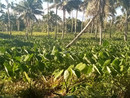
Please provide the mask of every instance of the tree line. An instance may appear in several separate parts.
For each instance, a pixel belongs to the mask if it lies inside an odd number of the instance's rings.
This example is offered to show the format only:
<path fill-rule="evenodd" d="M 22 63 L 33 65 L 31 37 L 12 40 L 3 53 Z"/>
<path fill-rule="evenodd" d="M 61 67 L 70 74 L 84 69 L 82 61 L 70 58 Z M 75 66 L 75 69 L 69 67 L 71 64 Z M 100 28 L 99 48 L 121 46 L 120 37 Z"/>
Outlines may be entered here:
<path fill-rule="evenodd" d="M 86 30 L 91 33 L 95 33 L 95 38 L 97 38 L 97 35 L 99 31 L 100 43 L 101 45 L 102 43 L 102 35 L 103 31 L 109 30 L 110 39 L 112 35 L 112 32 L 120 30 L 120 31 L 124 32 L 124 41 L 127 41 L 127 39 L 130 17 L 130 0 L 24 0 L 17 3 L 13 2 L 10 3 L 9 0 L 5 0 L 7 4 L 2 4 L 2 2 L 0 2 L 0 20 L 1 30 L 9 32 L 11 38 L 12 32 L 12 30 L 21 30 L 21 31 L 25 30 L 25 33 L 27 39 L 30 32 L 31 36 L 33 32 L 33 30 L 43 32 L 47 32 L 48 36 L 50 36 L 50 32 L 55 32 L 55 39 L 57 39 L 57 34 L 58 32 L 62 32 L 62 34 L 61 38 L 63 39 L 65 34 L 66 33 L 70 32 L 74 34 L 75 38 L 72 42 L 69 43 L 67 47 L 71 46 L 72 43 L 79 38 L 82 34 Z M 82 21 L 77 19 L 79 11 L 80 12 L 84 13 L 83 14 Z M 116 11 L 119 7 L 122 11 L 122 15 L 118 16 L 116 15 Z M 63 17 L 58 16 L 58 11 L 60 10 L 64 11 L 63 12 Z M 43 9 L 43 3 L 47 4 L 47 9 Z M 66 17 L 66 13 L 67 13 L 71 14 L 69 18 Z M 42 16 L 42 19 L 38 19 L 37 16 Z M 44 14 L 45 11 L 47 11 L 47 14 Z M 53 10 L 55 9 L 55 14 Z M 85 22 L 84 18 L 86 18 Z M 76 16 L 75 17 L 75 18 L 72 17 Z M 76 32 L 81 32 L 79 33 Z"/>

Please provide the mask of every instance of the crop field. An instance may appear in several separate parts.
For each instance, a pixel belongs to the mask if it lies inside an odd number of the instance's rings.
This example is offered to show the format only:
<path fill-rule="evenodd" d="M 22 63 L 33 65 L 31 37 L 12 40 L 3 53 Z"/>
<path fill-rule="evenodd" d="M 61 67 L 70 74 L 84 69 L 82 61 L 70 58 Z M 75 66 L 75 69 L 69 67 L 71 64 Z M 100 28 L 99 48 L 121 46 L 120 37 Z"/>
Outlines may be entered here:
<path fill-rule="evenodd" d="M 130 0 L 0 0 L 0 98 L 130 98 Z"/>
<path fill-rule="evenodd" d="M 27 40 L 22 35 L 18 35 L 14 34 L 10 40 L 8 35 L 4 33 L 0 33 L 0 92 L 1 98 L 5 97 L 7 98 L 11 98 L 20 96 L 24 98 L 51 98 L 56 97 L 67 96 L 64 98 L 73 98 L 77 97 L 84 98 L 86 95 L 89 98 L 115 98 L 118 96 L 122 96 L 123 93 L 127 96 L 124 98 L 128 98 L 127 95 L 129 95 L 130 87 L 130 41 L 124 43 L 121 36 L 117 37 L 118 33 L 114 35 L 112 39 L 106 38 L 101 46 L 97 44 L 99 43 L 94 39 L 93 34 L 87 33 L 82 36 L 73 46 L 67 49 L 65 46 L 68 42 L 72 40 L 73 35 L 70 34 L 66 35 L 67 37 L 62 40 L 60 38 L 54 41 L 53 34 L 49 38 L 44 34 L 31 37 Z M 114 36 L 116 36 L 115 40 Z"/>

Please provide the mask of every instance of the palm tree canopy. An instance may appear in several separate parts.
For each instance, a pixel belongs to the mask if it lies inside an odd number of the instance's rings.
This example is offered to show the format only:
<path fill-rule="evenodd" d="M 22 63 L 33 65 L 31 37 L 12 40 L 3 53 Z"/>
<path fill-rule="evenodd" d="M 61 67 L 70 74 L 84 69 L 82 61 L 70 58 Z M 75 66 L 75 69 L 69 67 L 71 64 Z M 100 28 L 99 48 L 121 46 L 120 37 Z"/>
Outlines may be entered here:
<path fill-rule="evenodd" d="M 49 13 L 43 16 L 44 23 L 45 22 L 47 22 L 48 20 L 49 24 L 55 25 L 57 20 L 58 24 L 59 23 L 63 21 L 61 20 L 60 16 L 57 15 L 53 12 L 55 11 L 50 11 Z M 48 16 L 49 16 L 49 17 L 48 18 Z"/>
<path fill-rule="evenodd" d="M 118 0 L 123 7 L 127 9 L 129 9 L 130 7 L 130 0 Z"/>
<path fill-rule="evenodd" d="M 8 24 L 8 13 L 3 13 L 0 17 L 0 22 L 1 20 L 4 24 Z M 13 24 L 14 24 L 17 18 L 16 16 L 11 14 L 10 17 L 11 22 L 10 20 L 10 22 Z"/>
<path fill-rule="evenodd" d="M 76 9 L 80 10 L 80 5 L 82 2 L 82 0 L 63 0 L 60 2 L 56 3 L 49 7 L 50 9 L 53 8 L 57 7 L 57 8 L 61 10 L 65 10 L 69 13 L 73 10 L 78 10 Z"/>
<path fill-rule="evenodd" d="M 16 5 L 12 8 L 21 15 L 20 16 L 19 18 L 26 19 L 36 20 L 37 21 L 36 15 L 42 15 L 43 12 L 42 11 L 43 7 L 42 6 L 41 0 L 23 0 L 25 1 L 21 1 L 20 4 L 14 4 Z"/>
<path fill-rule="evenodd" d="M 128 15 L 130 15 L 130 0 L 118 0 L 118 1 L 123 8 L 128 12 Z"/>
<path fill-rule="evenodd" d="M 3 13 L 3 8 L 5 8 L 5 5 L 0 2 L 0 13 Z"/>
<path fill-rule="evenodd" d="M 116 1 L 114 0 L 86 0 L 87 4 L 88 3 L 86 11 L 86 13 L 88 16 L 92 16 L 98 13 L 101 14 L 104 18 L 106 16 L 110 16 L 115 15 L 116 11 L 115 10 L 116 6 L 115 8 Z"/>

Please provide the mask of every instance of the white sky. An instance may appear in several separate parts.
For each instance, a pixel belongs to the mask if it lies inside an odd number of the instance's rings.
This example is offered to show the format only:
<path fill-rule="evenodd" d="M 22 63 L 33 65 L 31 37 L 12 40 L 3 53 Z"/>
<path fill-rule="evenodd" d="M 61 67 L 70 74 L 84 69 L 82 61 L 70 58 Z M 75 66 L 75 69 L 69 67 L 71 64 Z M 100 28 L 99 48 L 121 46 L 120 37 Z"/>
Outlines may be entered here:
<path fill-rule="evenodd" d="M 83 14 L 82 12 L 78 12 L 78 19 L 82 20 Z M 62 10 L 58 10 L 58 15 L 62 18 L 63 17 L 63 13 Z M 8 0 L 9 2 L 13 2 L 12 1 L 16 3 L 20 2 L 22 0 Z M 117 15 L 121 15 L 122 13 L 120 8 L 118 8 L 117 11 Z M 47 3 L 45 1 L 43 4 L 43 10 L 47 8 Z M 76 11 L 73 11 L 73 17 L 77 16 L 76 15 Z M 71 15 L 67 13 L 66 12 L 66 17 L 71 17 Z M 2 3 L 6 4 L 5 0 L 0 0 Z M 47 12 L 48 11 L 44 11 L 45 15 Z M 52 10 L 55 12 L 55 9 Z"/>

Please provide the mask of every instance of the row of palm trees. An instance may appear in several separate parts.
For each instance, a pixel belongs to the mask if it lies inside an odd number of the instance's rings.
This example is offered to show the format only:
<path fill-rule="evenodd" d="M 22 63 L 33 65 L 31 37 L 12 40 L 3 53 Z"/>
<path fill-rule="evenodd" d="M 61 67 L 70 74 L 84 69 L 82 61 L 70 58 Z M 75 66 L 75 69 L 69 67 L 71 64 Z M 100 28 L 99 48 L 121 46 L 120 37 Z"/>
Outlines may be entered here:
<path fill-rule="evenodd" d="M 85 30 L 85 29 L 89 27 L 89 26 L 95 19 L 97 20 L 99 24 L 98 23 L 99 27 L 100 43 L 99 43 L 101 46 L 102 42 L 102 33 L 104 24 L 104 20 L 107 19 L 109 18 L 107 17 L 112 17 L 112 20 L 113 20 L 113 19 L 115 16 L 116 12 L 116 8 L 120 6 L 123 8 L 121 9 L 124 9 L 125 20 L 124 24 L 125 22 L 124 28 L 125 26 L 124 37 L 124 41 L 127 41 L 128 27 L 128 18 L 130 14 L 130 0 L 85 0 L 88 2 L 86 12 L 89 17 L 91 16 L 92 18 L 82 31 L 67 45 L 66 48 L 70 47 L 82 34 Z M 113 25 L 113 21 L 111 23 L 111 25 Z M 111 35 L 110 36 L 111 38 Z"/>
<path fill-rule="evenodd" d="M 48 13 L 47 28 L 48 28 L 47 32 L 49 37 L 49 14 L 50 10 L 55 8 L 56 12 L 56 16 L 58 14 L 58 10 L 62 10 L 63 11 L 63 15 L 62 32 L 62 39 L 64 38 L 64 34 L 65 34 L 67 30 L 66 23 L 66 13 L 73 14 L 73 10 L 77 10 L 76 11 L 75 15 L 76 17 L 74 21 L 72 17 L 72 24 L 73 24 L 75 20 L 75 26 L 73 27 L 72 25 L 72 29 L 75 28 L 75 39 L 66 46 L 67 47 L 71 46 L 82 34 L 93 22 L 93 25 L 98 25 L 99 26 L 95 26 L 99 30 L 95 30 L 95 32 L 99 31 L 100 39 L 100 44 L 102 44 L 102 33 L 104 25 L 104 21 L 109 19 L 111 22 L 111 28 L 114 22 L 115 21 L 113 21 L 116 15 L 116 9 L 117 7 L 121 7 L 122 10 L 123 8 L 123 12 L 125 16 L 125 23 L 124 28 L 125 26 L 124 35 L 124 40 L 127 41 L 128 27 L 128 20 L 130 13 L 130 0 L 25 0 L 18 3 L 11 3 L 11 4 L 6 0 L 7 5 L 6 10 L 7 8 L 8 18 L 8 27 L 10 32 L 10 36 L 12 34 L 11 31 L 10 26 L 11 28 L 10 19 L 10 6 L 17 15 L 18 13 L 19 19 L 23 20 L 25 24 L 26 28 L 26 36 L 28 39 L 28 33 L 32 31 L 32 29 L 34 22 L 38 22 L 36 15 L 43 15 L 43 3 L 46 2 L 47 2 L 47 9 L 46 9 Z M 88 24 L 83 28 L 83 24 L 82 25 L 83 30 L 78 34 L 77 33 L 77 20 L 78 12 L 81 11 L 86 14 L 86 17 L 90 20 Z M 4 5 L 0 3 L 0 13 L 2 13 L 5 7 Z M 57 37 L 57 21 L 56 19 L 55 32 L 55 40 Z M 48 4 L 53 3 L 51 6 Z M 111 36 L 111 31 L 110 33 L 110 38 Z M 95 23 L 94 21 L 96 21 L 96 24 Z M 81 22 L 83 23 L 85 22 Z"/>

